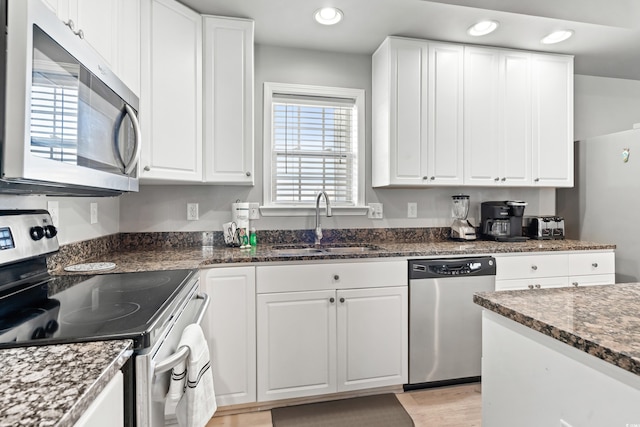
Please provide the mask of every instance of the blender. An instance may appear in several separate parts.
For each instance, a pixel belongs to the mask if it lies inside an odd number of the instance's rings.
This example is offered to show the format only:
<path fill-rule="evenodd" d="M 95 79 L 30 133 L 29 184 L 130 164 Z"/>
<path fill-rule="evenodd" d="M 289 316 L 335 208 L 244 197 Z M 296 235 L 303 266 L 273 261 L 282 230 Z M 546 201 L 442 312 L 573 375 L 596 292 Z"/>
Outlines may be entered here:
<path fill-rule="evenodd" d="M 452 214 L 454 221 L 451 227 L 451 238 L 455 240 L 476 240 L 476 233 L 475 229 L 467 219 L 469 208 L 469 195 L 454 195 L 452 198 Z"/>

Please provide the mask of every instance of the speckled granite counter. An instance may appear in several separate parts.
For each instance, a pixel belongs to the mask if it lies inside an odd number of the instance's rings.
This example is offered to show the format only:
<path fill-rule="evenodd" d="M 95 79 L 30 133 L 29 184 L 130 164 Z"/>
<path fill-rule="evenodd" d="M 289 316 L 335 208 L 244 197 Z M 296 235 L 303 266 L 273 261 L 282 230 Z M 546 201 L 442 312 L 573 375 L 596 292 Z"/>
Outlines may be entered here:
<path fill-rule="evenodd" d="M 377 248 L 366 252 L 333 254 L 321 253 L 294 255 L 278 252 L 270 245 L 259 245 L 255 248 L 243 249 L 214 246 L 167 248 L 138 249 L 134 250 L 109 252 L 93 258 L 88 254 L 80 262 L 90 262 L 107 261 L 116 263 L 116 268 L 104 272 L 109 273 L 156 270 L 201 268 L 217 264 L 234 263 L 303 261 L 308 260 L 395 257 L 466 256 L 465 255 L 528 252 L 547 252 L 589 250 L 615 250 L 615 245 L 572 240 L 553 240 L 543 241 L 532 240 L 524 242 L 512 243 L 486 241 L 463 242 L 439 241 L 422 243 L 382 242 L 362 242 L 366 245 L 371 244 Z M 59 275 L 64 265 L 59 265 L 55 272 Z"/>
<path fill-rule="evenodd" d="M 72 426 L 81 416 L 130 356 L 131 340 L 119 340 L 87 343 L 1 349 L 0 351 L 0 426 Z"/>
<path fill-rule="evenodd" d="M 474 296 L 474 302 L 494 312 L 635 374 L 640 376 L 640 283 L 631 283 L 602 286 L 591 286 L 572 288 L 554 288 L 548 289 L 479 293 Z"/>

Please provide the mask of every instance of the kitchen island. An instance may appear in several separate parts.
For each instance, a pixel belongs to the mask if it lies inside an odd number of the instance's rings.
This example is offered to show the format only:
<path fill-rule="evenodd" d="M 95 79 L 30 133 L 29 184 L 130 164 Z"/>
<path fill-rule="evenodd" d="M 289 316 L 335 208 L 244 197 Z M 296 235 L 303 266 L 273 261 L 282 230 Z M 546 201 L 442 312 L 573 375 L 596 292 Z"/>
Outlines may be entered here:
<path fill-rule="evenodd" d="M 130 340 L 109 341 L 11 348 L 0 350 L 0 426 L 74 426 L 110 383 L 130 357 L 132 344 Z M 110 407 L 111 414 L 118 414 L 115 407 Z"/>
<path fill-rule="evenodd" d="M 473 301 L 485 308 L 483 315 L 483 353 L 482 370 L 483 424 L 494 427 L 509 426 L 560 426 L 564 427 L 629 426 L 640 425 L 640 309 L 640 283 L 600 286 L 477 293 Z"/>

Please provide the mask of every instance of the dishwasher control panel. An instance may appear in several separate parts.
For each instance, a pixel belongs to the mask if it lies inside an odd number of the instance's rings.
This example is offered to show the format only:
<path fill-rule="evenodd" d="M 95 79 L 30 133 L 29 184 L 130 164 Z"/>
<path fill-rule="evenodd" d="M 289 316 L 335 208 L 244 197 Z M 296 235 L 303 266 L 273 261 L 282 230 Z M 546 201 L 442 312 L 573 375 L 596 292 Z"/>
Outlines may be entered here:
<path fill-rule="evenodd" d="M 457 276 L 465 276 L 496 275 L 496 267 L 495 258 L 491 257 L 478 257 L 474 258 L 459 258 L 441 259 L 409 260 L 409 279 L 416 279 Z"/>

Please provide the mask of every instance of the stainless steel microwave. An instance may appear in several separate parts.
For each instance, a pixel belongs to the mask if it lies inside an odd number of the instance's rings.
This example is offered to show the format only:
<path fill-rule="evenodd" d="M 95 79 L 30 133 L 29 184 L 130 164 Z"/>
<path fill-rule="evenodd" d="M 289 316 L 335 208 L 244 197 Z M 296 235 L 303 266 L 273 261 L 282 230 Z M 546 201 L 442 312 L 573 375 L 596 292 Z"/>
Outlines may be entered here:
<path fill-rule="evenodd" d="M 125 192 L 138 190 L 138 163 L 141 145 L 138 117 L 139 99 L 106 65 L 96 52 L 61 20 L 40 0 L 0 0 L 0 12 L 7 29 L 0 34 L 0 124 L 1 164 L 0 193 L 20 193 L 74 195 L 115 195 Z"/>

